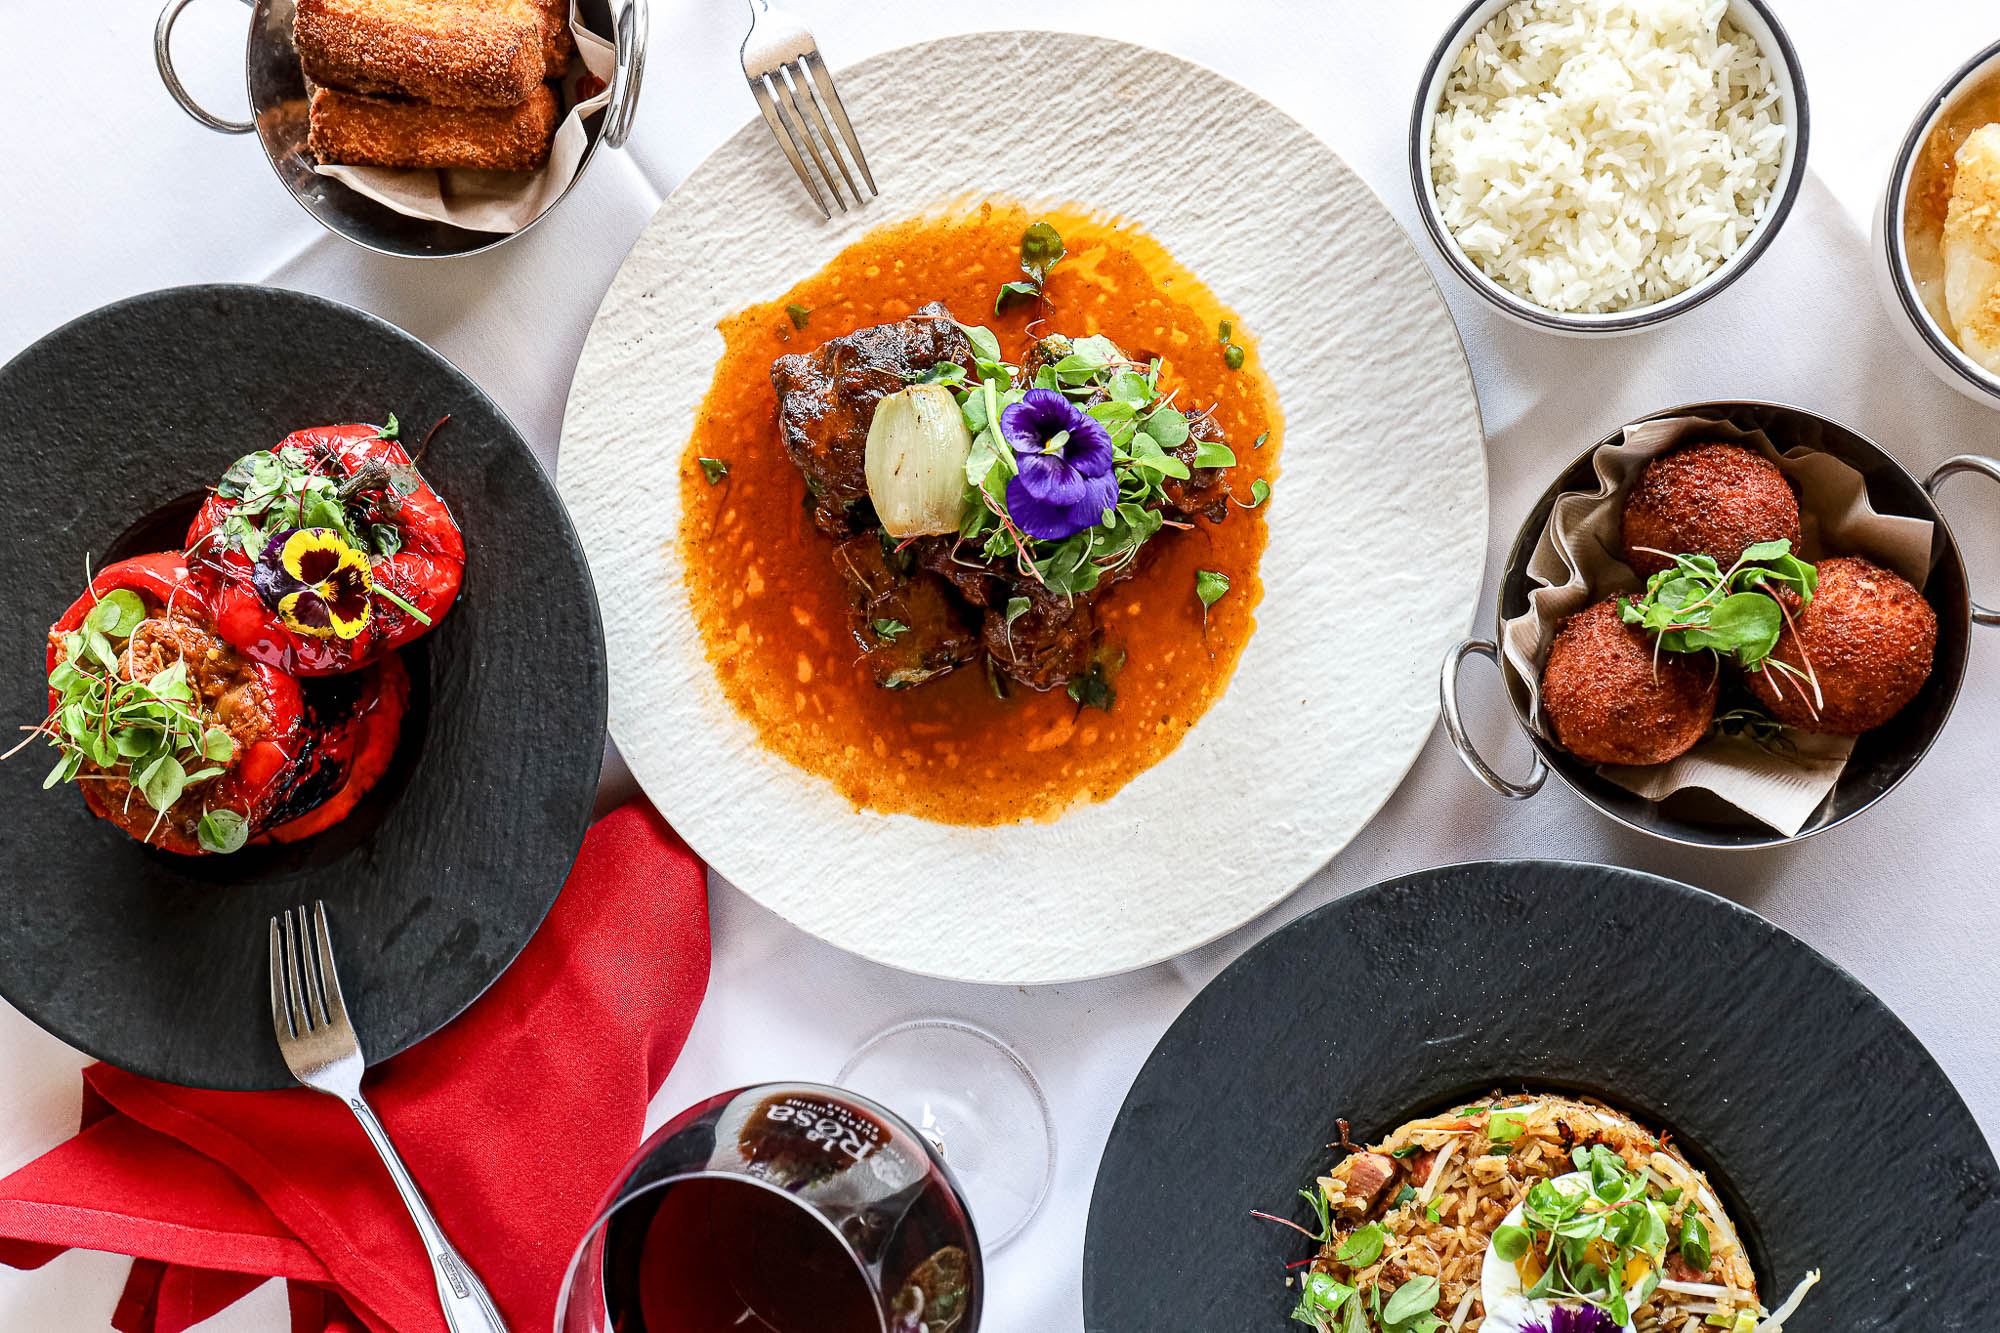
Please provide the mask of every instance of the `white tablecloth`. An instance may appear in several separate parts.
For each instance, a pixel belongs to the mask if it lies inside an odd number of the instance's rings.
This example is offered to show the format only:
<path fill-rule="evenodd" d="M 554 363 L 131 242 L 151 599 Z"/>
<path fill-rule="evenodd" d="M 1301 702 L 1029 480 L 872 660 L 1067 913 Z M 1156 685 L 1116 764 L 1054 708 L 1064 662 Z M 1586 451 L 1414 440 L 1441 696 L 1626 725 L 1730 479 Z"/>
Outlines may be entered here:
<path fill-rule="evenodd" d="M 1121 1097 L 1152 1044 L 1197 988 L 1251 943 L 1307 909 L 1387 875 L 1467 859 L 1532 856 L 1622 863 L 1732 895 L 1825 952 L 1879 994 L 1936 1054 L 1994 1141 L 2000 1141 L 2000 897 L 1993 868 L 2000 780 L 2000 633 L 1976 633 L 1964 696 L 1940 744 L 1907 783 L 1866 818 L 1788 851 L 1725 855 L 1679 849 L 1618 831 L 1554 782 L 1532 803 L 1508 804 L 1476 785 L 1436 735 L 1399 793 L 1351 846 L 1291 900 L 1221 942 L 1145 972 L 1088 984 L 1027 990 L 932 983 L 865 964 L 802 935 L 720 881 L 713 886 L 715 967 L 708 1000 L 680 1062 L 654 1106 L 655 1120 L 717 1089 L 771 1077 L 830 1077 L 857 1042 L 888 1023 L 924 1014 L 968 1017 L 1012 1039 L 1042 1077 L 1059 1123 L 1059 1174 L 1045 1210 L 1022 1239 L 992 1260 L 988 1333 L 1055 1333 L 1080 1326 L 1080 1253 L 1095 1164 Z M 209 134 L 172 107 L 150 68 L 151 0 L 66 5 L 0 2 L 0 57 L 9 76 L 0 153 L 0 248 L 9 274 L 0 308 L 0 358 L 104 301 L 192 281 L 257 281 L 321 292 L 390 318 L 452 358 L 496 397 L 551 464 L 572 367 L 599 296 L 657 201 L 753 110 L 734 63 L 745 10 L 716 0 L 653 0 L 651 64 L 630 151 L 609 154 L 549 224 L 496 254 L 447 263 L 386 260 L 329 237 L 287 199 L 252 142 Z M 1552 474 L 1610 427 L 1658 408 L 1702 398 L 1771 397 L 1821 409 L 1884 442 L 1915 471 L 1962 450 L 2000 451 L 2000 416 L 1959 400 L 1905 351 L 1871 289 L 1863 231 L 1896 139 L 1934 84 L 1995 35 L 1990 6 L 1970 0 L 1903 0 L 1888 23 L 1877 0 L 1786 0 L 1778 6 L 1800 50 L 1814 107 L 1813 178 L 1772 252 L 1731 292 L 1661 333 L 1599 345 L 1560 341 L 1504 326 L 1446 274 L 1443 280 L 1468 344 L 1491 438 L 1493 564 Z M 912 40 L 1022 18 L 1156 45 L 1207 63 L 1253 87 L 1324 136 L 1415 227 L 1402 155 L 1414 81 L 1459 0 L 1367 4 L 1304 0 L 1084 0 L 1001 12 L 930 1 L 796 0 L 835 65 Z M 13 1169 L 74 1131 L 81 1057 L 0 1003 L 0 1172 Z M 105 1329 L 127 1262 L 113 1255 L 70 1254 L 31 1274 L 0 1269 L 0 1330 Z M 223 114 L 241 114 L 243 9 L 227 0 L 201 0 L 186 13 L 177 45 L 186 81 Z M 1946 497 L 1985 600 L 2000 603 L 2000 499 L 1967 482 Z M 203 1327 L 226 1333 L 284 1327 L 282 1289 L 273 1283 Z M 1475 665 L 1467 689 L 1472 709 L 1500 713 L 1500 691 Z M 1497 722 L 1475 729 L 1518 769 L 1527 747 Z M 630 788 L 616 764 L 607 771 L 607 800 Z"/>

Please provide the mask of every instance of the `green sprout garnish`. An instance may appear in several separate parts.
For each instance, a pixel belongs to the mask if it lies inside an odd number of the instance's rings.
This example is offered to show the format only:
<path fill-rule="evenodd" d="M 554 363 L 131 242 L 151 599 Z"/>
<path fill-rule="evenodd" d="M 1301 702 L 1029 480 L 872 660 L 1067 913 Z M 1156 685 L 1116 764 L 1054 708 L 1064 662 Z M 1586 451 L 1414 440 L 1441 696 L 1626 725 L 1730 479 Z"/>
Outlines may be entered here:
<path fill-rule="evenodd" d="M 1045 221 L 1040 221 L 1027 228 L 1022 237 L 1020 248 L 1020 266 L 1026 280 L 1006 282 L 996 297 L 994 312 L 997 316 L 1011 305 L 1024 300 L 1042 300 L 1049 271 L 1063 258 L 1066 251 L 1062 238 L 1055 228 Z"/>
<path fill-rule="evenodd" d="M 196 697 L 185 662 L 176 660 L 145 679 L 127 679 L 123 647 L 148 617 L 141 597 L 130 589 L 114 589 L 99 597 L 78 628 L 62 636 L 62 656 L 47 678 L 57 700 L 48 715 L 21 744 L 41 736 L 59 755 L 43 784 L 45 789 L 62 782 L 123 777 L 157 814 L 148 838 L 188 788 L 223 774 L 236 758 L 236 744 L 226 729 L 208 723 L 195 709 Z M 210 851 L 232 851 L 243 845 L 237 812 L 216 810 L 205 814 L 199 831 L 204 846 Z"/>
<path fill-rule="evenodd" d="M 1620 619 L 1655 635 L 1655 654 L 1709 651 L 1732 659 L 1746 672 L 1761 673 L 1776 686 L 1770 672 L 1776 670 L 1819 698 L 1819 684 L 1808 660 L 1803 671 L 1771 655 L 1785 626 L 1791 623 L 1791 614 L 1781 594 L 1789 592 L 1797 596 L 1802 609 L 1810 605 L 1817 589 L 1817 568 L 1794 555 L 1788 539 L 1753 544 L 1725 571 L 1713 557 L 1643 549 L 1673 562 L 1649 578 L 1643 595 L 1619 599 Z"/>

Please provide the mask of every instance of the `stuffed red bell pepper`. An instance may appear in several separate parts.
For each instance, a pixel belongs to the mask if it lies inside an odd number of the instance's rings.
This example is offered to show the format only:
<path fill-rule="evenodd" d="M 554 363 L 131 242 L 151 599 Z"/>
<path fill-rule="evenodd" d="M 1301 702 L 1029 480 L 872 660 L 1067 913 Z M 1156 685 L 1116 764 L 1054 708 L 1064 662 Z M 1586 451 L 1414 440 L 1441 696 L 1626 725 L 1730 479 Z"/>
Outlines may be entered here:
<path fill-rule="evenodd" d="M 302 707 L 299 683 L 293 676 L 247 657 L 222 639 L 180 553 L 160 553 L 121 561 L 103 569 L 50 629 L 46 660 L 51 711 L 37 732 L 61 753 L 45 784 L 76 780 L 92 810 L 135 838 L 186 855 L 235 851 L 255 832 L 286 789 L 301 743 Z"/>
<path fill-rule="evenodd" d="M 409 676 L 399 657 L 391 653 L 358 672 L 303 680 L 306 720 L 301 752 L 282 797 L 269 813 L 256 841 L 292 843 L 319 833 L 344 819 L 385 774 L 397 749 L 410 691 Z"/>
<path fill-rule="evenodd" d="M 447 612 L 458 594 L 465 557 L 463 540 L 446 504 L 423 479 L 397 439 L 393 416 L 388 427 L 355 424 L 306 429 L 288 436 L 276 449 L 250 454 L 233 464 L 191 524 L 187 539 L 189 564 L 214 610 L 218 633 L 252 658 L 306 677 L 355 670 L 422 634 Z"/>

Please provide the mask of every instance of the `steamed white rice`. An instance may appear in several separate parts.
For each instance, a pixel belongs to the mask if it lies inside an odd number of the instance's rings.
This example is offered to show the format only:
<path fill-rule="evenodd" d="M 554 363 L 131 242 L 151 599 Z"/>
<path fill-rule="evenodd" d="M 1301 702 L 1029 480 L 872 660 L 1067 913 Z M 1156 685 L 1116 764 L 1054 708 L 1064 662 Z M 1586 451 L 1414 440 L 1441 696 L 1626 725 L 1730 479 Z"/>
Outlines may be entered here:
<path fill-rule="evenodd" d="M 1774 71 L 1753 40 L 1726 19 L 1727 0 L 1518 0 L 1481 28 L 1449 73 L 1433 126 L 1432 173 L 1439 213 L 1468 257 L 1503 287 L 1553 312 L 1627 311 L 1666 300 L 1710 276 L 1746 242 L 1770 206 L 1787 136 Z"/>

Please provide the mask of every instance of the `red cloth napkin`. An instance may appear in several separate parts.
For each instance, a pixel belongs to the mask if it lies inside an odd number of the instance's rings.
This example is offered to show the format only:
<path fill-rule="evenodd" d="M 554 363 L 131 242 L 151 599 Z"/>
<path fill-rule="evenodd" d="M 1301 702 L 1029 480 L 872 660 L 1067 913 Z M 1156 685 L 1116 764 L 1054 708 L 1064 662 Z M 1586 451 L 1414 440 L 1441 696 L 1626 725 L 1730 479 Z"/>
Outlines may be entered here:
<path fill-rule="evenodd" d="M 709 945 L 704 867 L 649 806 L 635 802 L 606 817 L 590 830 L 571 875 L 537 936 L 487 993 L 442 1031 L 370 1073 L 366 1091 L 446 1232 L 480 1275 L 515 1333 L 548 1330 L 565 1266 L 613 1176 L 639 1144 L 646 1110 L 686 1038 L 708 981 Z M 237 1094 L 179 1088 L 98 1063 L 86 1069 L 83 1127 L 76 1137 L 0 1181 L 0 1262 L 34 1268 L 73 1246 L 138 1256 L 112 1322 L 126 1333 L 179 1333 L 274 1276 L 288 1278 L 293 1333 L 444 1333 L 429 1262 L 397 1194 L 351 1115 L 339 1101 L 302 1089 Z"/>

